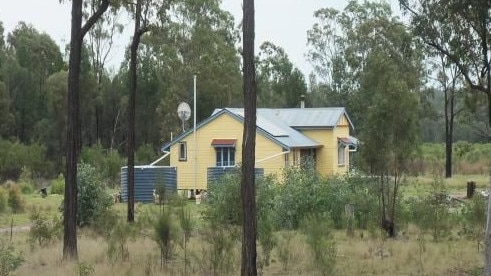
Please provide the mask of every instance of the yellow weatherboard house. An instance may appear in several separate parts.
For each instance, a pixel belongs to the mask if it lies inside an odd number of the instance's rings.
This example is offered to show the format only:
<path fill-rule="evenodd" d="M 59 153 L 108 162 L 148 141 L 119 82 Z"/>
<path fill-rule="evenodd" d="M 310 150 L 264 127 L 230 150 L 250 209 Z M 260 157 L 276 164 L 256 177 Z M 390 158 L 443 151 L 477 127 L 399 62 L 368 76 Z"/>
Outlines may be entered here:
<path fill-rule="evenodd" d="M 344 107 L 330 107 L 328 108 L 289 108 L 277 109 L 261 108 L 257 109 L 256 154 L 256 173 L 267 175 L 281 172 L 287 166 L 298 166 L 303 158 L 311 158 L 315 164 L 315 168 L 321 175 L 340 174 L 346 173 L 349 169 L 350 159 L 349 151 L 355 151 L 357 142 L 356 138 L 350 136 L 350 130 L 355 129 Z M 175 167 L 177 171 L 177 189 L 182 190 L 206 190 L 209 183 L 225 172 L 241 164 L 243 134 L 244 112 L 243 108 L 224 108 L 215 110 L 212 115 L 196 126 L 196 132 L 192 129 L 184 133 L 171 142 L 162 147 L 163 152 L 170 153 L 170 166 Z"/>

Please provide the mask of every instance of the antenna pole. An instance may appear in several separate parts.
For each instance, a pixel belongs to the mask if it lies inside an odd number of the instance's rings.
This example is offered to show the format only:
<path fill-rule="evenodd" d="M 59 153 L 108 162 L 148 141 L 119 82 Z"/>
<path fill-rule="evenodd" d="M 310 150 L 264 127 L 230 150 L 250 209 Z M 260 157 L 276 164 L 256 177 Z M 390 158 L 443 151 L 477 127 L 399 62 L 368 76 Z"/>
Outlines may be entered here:
<path fill-rule="evenodd" d="M 195 153 L 194 160 L 194 193 L 196 198 L 197 186 L 197 174 L 198 150 L 197 146 L 196 127 L 196 113 L 197 107 L 196 109 L 197 104 L 196 87 L 196 81 L 197 77 L 195 73 L 193 76 L 193 81 L 194 85 L 193 94 L 193 124 L 194 144 Z"/>

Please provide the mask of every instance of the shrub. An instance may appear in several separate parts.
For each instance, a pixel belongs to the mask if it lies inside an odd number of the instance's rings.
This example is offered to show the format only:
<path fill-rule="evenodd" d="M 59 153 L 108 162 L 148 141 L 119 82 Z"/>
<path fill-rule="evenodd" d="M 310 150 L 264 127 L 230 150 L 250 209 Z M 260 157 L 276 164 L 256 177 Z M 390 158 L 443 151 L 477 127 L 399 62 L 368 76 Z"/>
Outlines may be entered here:
<path fill-rule="evenodd" d="M 28 168 L 24 167 L 22 168 L 22 172 L 19 179 L 20 187 L 22 194 L 32 194 L 34 190 L 34 186 L 32 172 Z"/>
<path fill-rule="evenodd" d="M 64 195 L 65 185 L 65 180 L 63 174 L 60 173 L 57 178 L 52 181 L 51 184 L 50 190 L 50 194 L 53 194 Z"/>
<path fill-rule="evenodd" d="M 135 239 L 137 232 L 137 225 L 128 223 L 124 220 L 117 220 L 115 225 L 113 226 L 109 236 L 107 240 L 108 242 L 108 247 L 107 252 L 109 259 L 113 263 L 119 259 L 123 261 L 129 260 L 129 251 L 127 246 L 127 242 L 131 239 Z"/>
<path fill-rule="evenodd" d="M 77 168 L 78 169 L 77 178 L 78 199 L 77 210 L 77 224 L 80 226 L 86 226 L 91 224 L 98 216 L 102 214 L 113 205 L 113 198 L 108 194 L 103 186 L 99 176 L 96 171 L 95 168 L 87 164 L 80 163 Z"/>
<path fill-rule="evenodd" d="M 138 148 L 135 154 L 135 164 L 144 165 L 149 164 L 154 161 L 159 157 L 151 144 L 145 144 L 138 147 Z"/>
<path fill-rule="evenodd" d="M 55 240 L 61 238 L 62 230 L 62 222 L 58 216 L 53 216 L 50 220 L 48 214 L 44 213 L 34 210 L 30 217 L 31 223 L 31 227 L 29 233 L 29 240 L 32 247 L 37 242 L 39 246 L 44 247 L 50 244 Z"/>
<path fill-rule="evenodd" d="M 436 179 L 432 184 L 432 188 L 429 195 L 411 199 L 409 202 L 412 213 L 412 220 L 423 232 L 427 231 L 432 234 L 434 241 L 438 241 L 449 235 L 452 228 L 452 219 L 447 200 L 447 196 L 448 194 L 444 186 L 442 179 Z"/>
<path fill-rule="evenodd" d="M 109 209 L 113 204 L 113 199 L 106 191 L 94 167 L 84 163 L 80 163 L 77 167 L 78 172 L 77 175 L 77 188 L 78 192 L 77 199 L 78 202 L 77 207 L 77 225 L 81 227 L 89 226 Z M 62 202 L 60 207 L 60 211 L 63 211 L 64 203 Z"/>
<path fill-rule="evenodd" d="M 7 190 L 0 186 L 0 214 L 6 211 L 8 202 L 8 194 Z"/>
<path fill-rule="evenodd" d="M 24 200 L 23 202 L 21 191 L 18 185 L 14 185 L 9 188 L 8 193 L 8 204 L 12 211 L 12 212 L 16 213 L 20 213 L 24 211 Z"/>
<path fill-rule="evenodd" d="M 25 145 L 18 142 L 12 142 L 0 139 L 0 179 L 7 179 L 18 180 L 24 167 L 35 175 L 45 175 L 47 171 L 48 173 L 51 172 L 52 166 L 52 162 L 47 162 L 45 157 L 46 153 L 46 147 L 42 145 L 38 144 Z"/>
<path fill-rule="evenodd" d="M 24 261 L 22 254 L 17 254 L 15 253 L 15 249 L 13 245 L 3 240 L 0 240 L 0 276 L 6 276 L 10 275 L 10 273 L 16 270 Z"/>
<path fill-rule="evenodd" d="M 112 187 L 119 182 L 119 179 L 121 167 L 124 163 L 124 161 L 118 153 L 117 151 L 108 149 L 103 149 L 101 144 L 97 144 L 90 147 L 84 147 L 81 152 L 80 157 L 81 161 L 92 166 L 93 167 L 98 168 L 101 179 L 106 182 Z"/>
<path fill-rule="evenodd" d="M 160 252 L 161 264 L 161 268 L 165 264 L 167 264 L 171 257 L 174 252 L 175 247 L 176 233 L 175 227 L 173 226 L 171 216 L 169 211 L 165 210 L 157 219 L 154 225 L 154 240 L 157 244 L 159 248 Z"/>
<path fill-rule="evenodd" d="M 306 242 L 311 252 L 312 258 L 312 263 L 315 269 L 322 275 L 332 275 L 334 272 L 336 261 L 337 250 L 330 231 L 331 226 L 328 218 L 317 214 L 306 217 L 303 222 L 302 229 L 306 238 Z"/>

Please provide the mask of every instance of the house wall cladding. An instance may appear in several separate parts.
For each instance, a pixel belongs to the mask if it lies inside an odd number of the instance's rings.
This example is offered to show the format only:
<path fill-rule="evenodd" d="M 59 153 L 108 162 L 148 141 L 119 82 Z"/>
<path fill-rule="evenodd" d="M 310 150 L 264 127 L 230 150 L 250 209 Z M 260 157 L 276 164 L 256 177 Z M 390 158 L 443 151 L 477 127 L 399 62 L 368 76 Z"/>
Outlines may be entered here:
<path fill-rule="evenodd" d="M 163 181 L 166 193 L 175 193 L 177 190 L 177 171 L 175 167 L 153 166 L 135 166 L 134 174 L 135 184 L 134 191 L 135 197 L 135 202 L 149 203 L 153 202 L 153 191 L 157 183 Z M 127 202 L 128 193 L 127 192 L 127 166 L 121 168 L 121 198 L 123 202 Z"/>
<path fill-rule="evenodd" d="M 208 185 L 209 185 L 216 181 L 220 178 L 229 173 L 240 173 L 240 168 L 234 167 L 210 167 L 208 168 L 207 169 L 207 181 Z M 264 168 L 255 168 L 255 175 L 256 179 L 257 179 L 264 176 Z"/>

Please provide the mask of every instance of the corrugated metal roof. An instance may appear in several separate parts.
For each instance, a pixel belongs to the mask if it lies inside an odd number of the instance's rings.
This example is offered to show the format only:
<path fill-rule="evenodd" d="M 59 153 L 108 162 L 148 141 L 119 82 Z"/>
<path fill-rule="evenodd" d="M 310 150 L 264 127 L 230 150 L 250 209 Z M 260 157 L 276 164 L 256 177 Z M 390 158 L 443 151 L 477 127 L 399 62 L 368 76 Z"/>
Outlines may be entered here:
<path fill-rule="evenodd" d="M 320 147 L 321 145 L 315 141 L 304 135 L 283 122 L 281 119 L 273 115 L 270 111 L 270 109 L 257 109 L 257 118 L 256 123 L 257 127 L 263 130 L 271 135 L 276 140 L 286 145 L 291 148 L 298 147 Z M 238 115 L 243 118 L 243 108 L 228 108 L 226 109 Z"/>
<path fill-rule="evenodd" d="M 302 134 L 299 130 L 307 128 L 335 128 L 343 115 L 347 118 L 351 127 L 354 128 L 344 108 L 342 107 L 330 107 L 328 108 L 293 108 L 275 109 L 261 108 L 257 109 L 257 118 L 256 123 L 259 131 L 271 139 L 284 146 L 289 148 L 302 147 L 320 147 L 322 145 Z M 244 108 L 224 108 L 222 109 L 215 109 L 211 116 L 199 124 L 198 123 L 197 129 L 213 120 L 216 117 L 224 113 L 231 113 L 236 119 L 244 121 Z M 193 132 L 190 130 L 175 139 L 175 140 L 165 145 L 161 150 L 164 150 Z"/>
<path fill-rule="evenodd" d="M 296 128 L 332 128 L 336 126 L 343 115 L 347 117 L 352 128 L 353 126 L 349 118 L 346 113 L 345 108 L 341 107 L 331 107 L 327 108 L 296 108 L 274 109 L 258 109 L 258 113 L 272 113 L 281 120 L 285 123 L 291 127 Z"/>

